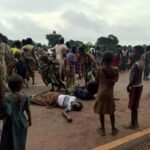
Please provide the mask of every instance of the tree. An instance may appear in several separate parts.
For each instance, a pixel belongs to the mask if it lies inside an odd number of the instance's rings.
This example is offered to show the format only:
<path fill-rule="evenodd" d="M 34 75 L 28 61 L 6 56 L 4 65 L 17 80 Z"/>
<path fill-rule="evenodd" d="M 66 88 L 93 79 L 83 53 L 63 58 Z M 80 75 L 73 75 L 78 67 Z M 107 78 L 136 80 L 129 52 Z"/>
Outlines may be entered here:
<path fill-rule="evenodd" d="M 118 45 L 119 41 L 117 37 L 111 34 L 108 36 L 108 39 L 110 39 L 111 44 L 116 45 Z"/>
<path fill-rule="evenodd" d="M 13 45 L 14 41 L 9 39 L 8 42 L 8 44 L 11 48 Z"/>
<path fill-rule="evenodd" d="M 88 51 L 92 48 L 94 48 L 94 46 L 91 42 L 87 42 L 86 44 L 85 42 L 85 47 L 86 51 Z"/>
<path fill-rule="evenodd" d="M 100 47 L 100 50 L 104 51 L 107 50 L 114 51 L 116 48 L 119 42 L 118 38 L 115 36 L 111 34 L 109 35 L 107 36 L 109 37 L 103 37 L 103 36 L 97 39 L 96 46 Z"/>
<path fill-rule="evenodd" d="M 83 43 L 82 41 L 77 41 L 71 40 L 69 41 L 71 45 L 75 45 L 78 49 Z"/>
<path fill-rule="evenodd" d="M 97 39 L 96 46 L 99 46 L 100 48 L 100 50 L 105 51 L 107 48 L 109 44 L 109 41 L 107 37 L 101 37 Z"/>
<path fill-rule="evenodd" d="M 58 39 L 63 36 L 60 35 L 62 34 L 57 34 L 56 31 L 52 31 L 54 32 L 51 34 L 47 34 L 46 37 L 47 41 L 48 39 L 48 43 L 49 47 L 53 47 L 58 43 Z"/>

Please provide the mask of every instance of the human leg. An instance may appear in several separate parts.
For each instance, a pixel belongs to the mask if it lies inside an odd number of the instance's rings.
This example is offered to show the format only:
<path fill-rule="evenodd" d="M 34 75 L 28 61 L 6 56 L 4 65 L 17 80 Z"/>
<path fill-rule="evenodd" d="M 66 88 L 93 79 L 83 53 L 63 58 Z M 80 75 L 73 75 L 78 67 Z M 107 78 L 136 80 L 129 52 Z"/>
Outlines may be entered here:
<path fill-rule="evenodd" d="M 138 128 L 139 127 L 138 122 L 138 109 L 133 109 L 132 112 L 132 121 L 133 119 L 132 123 L 133 121 L 133 126 L 134 128 Z"/>
<path fill-rule="evenodd" d="M 101 113 L 99 117 L 100 121 L 101 127 L 97 129 L 98 133 L 102 136 L 105 136 L 106 135 L 105 132 L 105 116 L 102 114 Z"/>
<path fill-rule="evenodd" d="M 115 126 L 115 114 L 114 113 L 110 115 L 111 124 L 112 130 L 112 135 L 117 135 L 118 134 L 118 130 Z"/>
<path fill-rule="evenodd" d="M 135 109 L 131 109 L 131 121 L 129 125 L 123 126 L 127 129 L 134 129 L 138 128 L 138 110 L 134 108 Z"/>

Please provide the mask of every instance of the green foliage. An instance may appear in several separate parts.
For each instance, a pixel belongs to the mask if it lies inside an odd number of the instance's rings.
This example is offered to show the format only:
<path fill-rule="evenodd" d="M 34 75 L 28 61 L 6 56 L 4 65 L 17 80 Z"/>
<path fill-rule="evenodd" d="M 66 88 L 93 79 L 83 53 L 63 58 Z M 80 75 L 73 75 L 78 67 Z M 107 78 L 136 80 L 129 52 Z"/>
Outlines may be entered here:
<path fill-rule="evenodd" d="M 69 41 L 71 45 L 75 45 L 78 49 L 83 43 L 82 41 L 77 41 L 71 40 Z"/>
<path fill-rule="evenodd" d="M 103 51 L 107 50 L 114 51 L 116 48 L 119 42 L 118 38 L 115 36 L 111 34 L 107 37 L 103 37 L 103 36 L 97 39 L 96 46 L 100 47 L 100 50 Z"/>
<path fill-rule="evenodd" d="M 88 42 L 84 44 L 85 46 L 86 51 L 89 51 L 90 49 L 96 47 L 90 42 Z"/>
<path fill-rule="evenodd" d="M 49 47 L 53 47 L 58 43 L 58 39 L 63 36 L 60 35 L 62 34 L 57 34 L 56 31 L 52 31 L 54 32 L 51 34 L 47 34 L 46 37 L 47 41 L 48 39 L 48 43 Z"/>
<path fill-rule="evenodd" d="M 8 44 L 11 48 L 13 45 L 14 41 L 12 40 L 8 40 Z"/>

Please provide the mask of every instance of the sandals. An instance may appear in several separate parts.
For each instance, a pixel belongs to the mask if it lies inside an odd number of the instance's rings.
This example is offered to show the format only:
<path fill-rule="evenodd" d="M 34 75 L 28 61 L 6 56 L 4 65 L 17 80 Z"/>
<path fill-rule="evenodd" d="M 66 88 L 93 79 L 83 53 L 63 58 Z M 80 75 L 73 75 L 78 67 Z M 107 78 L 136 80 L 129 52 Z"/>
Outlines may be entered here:
<path fill-rule="evenodd" d="M 113 128 L 112 131 L 111 135 L 116 136 L 119 132 L 119 130 L 117 128 Z"/>
<path fill-rule="evenodd" d="M 98 135 L 99 134 L 102 136 L 106 136 L 105 130 L 104 130 L 101 128 L 97 128 Z"/>

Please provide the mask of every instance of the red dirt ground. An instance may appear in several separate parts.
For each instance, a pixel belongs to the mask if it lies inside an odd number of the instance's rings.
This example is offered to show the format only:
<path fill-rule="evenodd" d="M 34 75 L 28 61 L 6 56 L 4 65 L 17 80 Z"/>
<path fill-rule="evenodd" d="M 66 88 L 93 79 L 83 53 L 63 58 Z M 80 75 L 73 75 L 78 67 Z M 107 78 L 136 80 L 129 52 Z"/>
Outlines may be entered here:
<path fill-rule="evenodd" d="M 62 117 L 61 113 L 61 109 L 46 109 L 48 108 L 32 105 L 31 108 L 32 112 L 33 124 L 31 128 L 30 127 L 28 133 L 27 146 L 27 150 L 85 150 L 89 150 L 93 148 L 101 145 L 111 141 L 130 134 L 136 132 L 136 130 L 131 131 L 125 130 L 122 126 L 130 121 L 130 112 L 127 107 L 128 101 L 128 94 L 126 91 L 126 87 L 128 83 L 128 79 L 129 73 L 121 73 L 119 81 L 116 85 L 115 90 L 115 97 L 119 98 L 120 100 L 116 102 L 117 109 L 116 114 L 116 125 L 120 131 L 118 136 L 114 137 L 110 135 L 111 130 L 110 127 L 110 121 L 108 116 L 106 116 L 106 137 L 101 137 L 97 134 L 96 129 L 99 125 L 99 120 L 97 115 L 93 111 L 94 101 L 89 101 L 87 102 L 83 101 L 84 109 L 80 112 L 72 112 L 69 114 L 73 117 L 73 122 L 69 123 Z M 150 105 L 150 81 L 144 81 L 144 89 L 141 101 L 139 112 L 139 118 L 140 130 L 150 127 L 150 121 L 149 117 L 150 111 L 149 107 Z M 43 85 L 39 85 L 39 83 L 42 83 L 38 74 L 36 77 L 37 85 L 29 88 L 30 89 L 24 89 L 25 93 L 32 95 L 34 95 L 45 91 L 49 89 Z M 79 83 L 82 81 L 78 81 Z"/>

